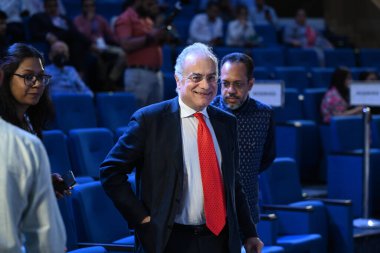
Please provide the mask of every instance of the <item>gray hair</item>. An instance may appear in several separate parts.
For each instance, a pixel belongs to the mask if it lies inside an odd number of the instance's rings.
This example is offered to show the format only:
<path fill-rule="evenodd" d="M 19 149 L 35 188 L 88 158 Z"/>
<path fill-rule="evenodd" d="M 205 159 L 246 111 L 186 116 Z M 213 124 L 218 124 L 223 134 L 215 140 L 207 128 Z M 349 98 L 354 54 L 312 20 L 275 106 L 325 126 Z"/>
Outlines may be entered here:
<path fill-rule="evenodd" d="M 208 57 L 215 63 L 216 69 L 216 74 L 218 77 L 218 60 L 214 53 L 213 54 L 212 48 L 202 43 L 197 42 L 184 48 L 177 58 L 175 66 L 175 75 L 178 77 L 182 78 L 183 71 L 183 67 L 185 60 L 188 55 L 194 54 L 198 54 L 203 55 Z"/>

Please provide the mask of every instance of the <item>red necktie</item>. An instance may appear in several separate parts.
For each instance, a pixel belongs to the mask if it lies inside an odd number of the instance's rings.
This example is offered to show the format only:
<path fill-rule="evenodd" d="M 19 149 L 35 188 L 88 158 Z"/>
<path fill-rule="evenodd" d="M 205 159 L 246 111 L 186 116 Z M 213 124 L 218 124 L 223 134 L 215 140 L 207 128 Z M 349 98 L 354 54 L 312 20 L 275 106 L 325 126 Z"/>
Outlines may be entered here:
<path fill-rule="evenodd" d="M 194 115 L 198 120 L 197 140 L 198 144 L 198 149 L 202 181 L 204 197 L 204 209 L 206 220 L 206 225 L 215 235 L 219 235 L 226 223 L 226 212 L 225 199 L 223 187 L 223 184 L 212 137 L 210 132 L 204 120 L 202 113 L 197 112 Z"/>

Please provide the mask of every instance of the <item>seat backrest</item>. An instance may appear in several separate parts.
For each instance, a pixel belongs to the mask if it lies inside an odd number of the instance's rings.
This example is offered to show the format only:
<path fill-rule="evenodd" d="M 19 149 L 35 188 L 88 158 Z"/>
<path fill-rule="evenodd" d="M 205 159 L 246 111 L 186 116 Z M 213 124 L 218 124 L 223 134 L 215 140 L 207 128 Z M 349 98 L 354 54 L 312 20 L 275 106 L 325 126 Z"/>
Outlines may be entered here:
<path fill-rule="evenodd" d="M 316 51 L 313 49 L 307 48 L 309 49 L 297 49 L 291 48 L 293 49 L 288 49 L 286 56 L 286 60 L 289 66 L 295 66 L 314 67 L 319 67 L 320 65 Z"/>
<path fill-rule="evenodd" d="M 67 138 L 64 133 L 60 130 L 50 130 L 46 131 L 43 131 L 43 136 L 42 140 L 45 147 L 48 155 L 52 173 L 58 173 L 62 175 L 66 173 L 67 171 L 71 169 L 70 159 L 68 149 L 67 142 Z"/>
<path fill-rule="evenodd" d="M 373 146 L 375 148 L 380 148 L 380 115 L 374 115 L 372 118 L 372 128 Z"/>
<path fill-rule="evenodd" d="M 95 111 L 95 107 L 91 96 L 86 94 L 62 94 L 60 95 L 53 95 L 52 99 L 54 106 L 56 116 L 55 121 L 58 128 L 67 133 L 72 129 L 83 128 L 88 128 L 97 127 L 97 123 Z"/>
<path fill-rule="evenodd" d="M 292 89 L 286 89 L 285 92 L 285 103 L 283 107 L 278 107 L 274 108 L 274 114 L 275 122 L 279 123 L 281 122 L 285 122 L 291 120 L 298 120 L 303 118 L 302 108 L 303 98 L 304 97 L 300 96 L 298 90 L 294 89 L 290 88 Z"/>
<path fill-rule="evenodd" d="M 110 243 L 129 235 L 130 233 L 127 223 L 115 207 L 104 191 L 99 181 L 76 186 L 73 191 L 73 203 L 76 225 L 77 223 L 78 237 L 79 241 L 105 243 Z"/>
<path fill-rule="evenodd" d="M 312 120 L 318 123 L 322 122 L 322 116 L 320 110 L 320 106 L 324 95 L 327 90 L 326 88 L 309 88 L 311 89 L 306 89 L 304 92 L 304 99 L 303 103 L 304 107 L 304 115 L 306 119 Z"/>
<path fill-rule="evenodd" d="M 354 150 L 363 149 L 363 145 L 364 141 L 363 137 L 364 132 L 363 121 L 361 116 L 336 116 L 331 118 L 330 125 L 330 139 L 331 151 L 336 152 L 352 151 Z"/>
<path fill-rule="evenodd" d="M 285 87 L 288 88 L 294 88 L 298 90 L 301 94 L 309 85 L 309 81 L 305 67 L 275 67 L 274 70 L 275 75 L 275 79 L 279 79 L 284 81 L 285 83 Z"/>
<path fill-rule="evenodd" d="M 256 66 L 271 67 L 284 66 L 284 54 L 282 49 L 278 48 L 266 48 L 262 49 L 253 49 L 252 53 L 254 62 Z"/>
<path fill-rule="evenodd" d="M 327 49 L 324 51 L 325 59 L 325 66 L 328 67 L 340 67 L 338 66 L 354 67 L 356 66 L 356 62 L 355 55 L 353 49 Z"/>
<path fill-rule="evenodd" d="M 276 158 L 270 167 L 260 175 L 260 187 L 264 204 L 288 204 L 302 200 L 302 190 L 298 171 L 296 163 L 293 159 L 289 158 Z"/>
<path fill-rule="evenodd" d="M 276 46 L 278 45 L 277 34 L 275 27 L 272 25 L 256 25 L 255 28 L 256 33 L 262 38 L 262 45 L 265 46 Z"/>
<path fill-rule="evenodd" d="M 380 49 L 368 48 L 361 48 L 359 54 L 359 61 L 361 66 L 372 67 L 380 67 Z"/>
<path fill-rule="evenodd" d="M 334 68 L 312 68 L 311 71 L 311 87 L 316 88 L 328 88 L 330 84 L 332 75 L 334 71 Z"/>
<path fill-rule="evenodd" d="M 136 99 L 134 95 L 130 93 L 124 92 L 102 92 L 96 94 L 96 107 L 98 115 L 99 122 L 99 126 L 107 128 L 114 131 L 119 127 L 125 126 L 129 123 L 130 118 L 137 108 L 136 103 Z"/>
<path fill-rule="evenodd" d="M 90 176 L 95 178 L 99 178 L 99 167 L 114 144 L 113 133 L 109 129 L 103 128 L 93 128 L 89 129 L 77 129 L 69 131 L 69 146 L 71 159 L 74 167 L 79 175 L 84 176 Z"/>

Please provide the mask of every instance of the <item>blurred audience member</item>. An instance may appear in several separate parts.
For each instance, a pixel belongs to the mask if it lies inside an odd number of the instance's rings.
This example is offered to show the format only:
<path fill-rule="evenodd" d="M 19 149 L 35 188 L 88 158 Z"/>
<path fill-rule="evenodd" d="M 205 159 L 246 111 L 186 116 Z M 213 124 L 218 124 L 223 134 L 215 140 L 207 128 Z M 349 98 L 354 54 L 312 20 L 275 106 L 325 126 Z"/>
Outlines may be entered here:
<path fill-rule="evenodd" d="M 28 13 L 28 15 L 33 15 L 37 13 L 45 11 L 44 10 L 44 1 L 46 0 L 27 0 L 29 1 L 24 1 L 25 8 Z M 58 12 L 62 15 L 66 15 L 66 10 L 64 5 L 62 2 L 62 0 L 57 0 L 58 6 Z"/>
<path fill-rule="evenodd" d="M 227 31 L 226 40 L 226 45 L 231 46 L 245 46 L 249 47 L 253 46 L 257 46 L 261 43 L 261 39 L 256 33 L 254 27 L 252 23 L 248 18 L 248 8 L 244 5 L 238 5 L 236 8 L 236 19 L 229 22 Z"/>
<path fill-rule="evenodd" d="M 127 8 L 117 19 L 115 23 L 115 33 L 118 40 L 125 52 L 127 65 L 124 75 L 124 84 L 125 90 L 134 94 L 137 99 L 138 106 L 142 106 L 161 101 L 163 98 L 163 77 L 160 70 L 163 61 L 162 50 L 162 45 L 168 37 L 166 30 L 155 27 L 154 18 L 158 15 L 159 9 L 156 0 L 133 0 Z"/>
<path fill-rule="evenodd" d="M 335 70 L 332 76 L 329 88 L 325 94 L 322 101 L 321 106 L 321 111 L 324 123 L 329 123 L 332 116 L 340 116 L 360 114 L 362 110 L 362 106 L 353 107 L 349 106 L 349 86 L 352 81 L 352 77 L 351 73 L 349 69 L 344 67 L 340 67 Z"/>
<path fill-rule="evenodd" d="M 0 117 L 6 121 L 35 135 L 42 139 L 42 131 L 53 117 L 53 107 L 49 97 L 48 86 L 51 76 L 45 74 L 43 59 L 42 54 L 33 47 L 22 43 L 17 43 L 10 46 L 1 62 L 0 67 L 3 73 L 3 82 L 0 88 Z M 54 188 L 57 189 L 63 180 L 59 174 L 53 174 L 52 177 Z M 66 191 L 60 191 L 56 190 L 56 195 L 58 198 L 64 195 L 70 194 L 70 190 Z"/>
<path fill-rule="evenodd" d="M 7 32 L 7 25 L 6 23 L 7 17 L 6 13 L 0 10 L 0 59 L 5 54 L 6 50 L 10 44 L 10 41 L 11 39 Z"/>
<path fill-rule="evenodd" d="M 289 25 L 285 27 L 284 34 L 284 42 L 289 45 L 293 47 L 299 47 L 306 48 L 311 47 L 328 48 L 332 48 L 332 46 L 323 36 L 319 34 L 317 30 L 311 26 L 307 24 L 307 18 L 306 13 L 304 9 L 298 9 L 296 15 L 294 23 Z"/>
<path fill-rule="evenodd" d="M 209 45 L 210 46 L 217 46 L 223 44 L 223 22 L 220 16 L 220 8 L 218 2 L 214 1 L 209 1 L 207 5 L 206 12 L 198 14 L 192 19 L 189 30 L 189 36 L 188 43 L 201 42 Z"/>
<path fill-rule="evenodd" d="M 265 4 L 265 0 L 256 0 L 255 8 L 250 8 L 249 11 L 249 15 L 255 25 L 272 25 L 277 28 L 278 26 L 278 18 L 275 9 Z"/>
<path fill-rule="evenodd" d="M 26 252 L 65 252 L 66 235 L 64 225 L 54 195 L 52 186 L 49 182 L 50 167 L 47 155 L 42 143 L 38 138 L 5 121 L 0 117 L 0 161 L 1 166 L 0 175 L 0 205 L 2 210 L 0 217 L 0 232 L 1 236 L 0 245 L 0 252 L 7 253 L 15 253 L 22 252 L 22 247 L 25 247 Z"/>
<path fill-rule="evenodd" d="M 26 13 L 22 11 L 25 9 L 24 6 L 27 1 L 21 0 L 1 0 L 0 3 L 0 10 L 4 11 L 6 13 L 7 17 L 7 26 L 8 34 L 11 35 L 12 40 L 11 43 L 25 41 L 26 38 L 25 35 L 24 27 L 22 17 L 22 16 Z"/>
<path fill-rule="evenodd" d="M 124 59 L 125 55 L 123 49 L 119 47 L 106 19 L 100 15 L 96 13 L 95 0 L 82 0 L 82 14 L 74 18 L 74 23 L 80 32 L 89 39 L 92 43 L 91 47 L 93 52 L 96 54 L 98 63 L 97 71 L 91 76 L 95 77 L 91 81 L 93 87 L 97 87 L 97 90 L 109 90 L 111 87 L 110 83 L 115 84 L 120 79 L 125 67 L 124 64 Z M 93 84 L 97 81 L 97 85 Z"/>
<path fill-rule="evenodd" d="M 51 60 L 52 64 L 48 65 L 45 70 L 51 77 L 50 87 L 50 91 L 51 95 L 68 93 L 79 94 L 88 94 L 93 96 L 93 92 L 88 88 L 81 78 L 76 70 L 73 66 L 68 65 L 69 53 L 69 48 L 65 43 L 61 41 L 56 41 L 51 47 L 49 55 L 49 59 Z"/>
<path fill-rule="evenodd" d="M 359 80 L 362 81 L 378 81 L 379 79 L 379 77 L 377 73 L 373 71 L 364 71 L 359 74 Z"/>
<path fill-rule="evenodd" d="M 91 42 L 80 33 L 78 31 L 68 17 L 60 14 L 59 12 L 57 0 L 44 0 L 44 12 L 37 13 L 31 17 L 29 22 L 30 28 L 30 32 L 32 41 L 47 42 L 51 45 L 58 40 L 64 41 L 69 46 L 71 53 L 71 59 L 72 63 L 79 71 L 84 73 L 88 63 L 87 61 Z"/>

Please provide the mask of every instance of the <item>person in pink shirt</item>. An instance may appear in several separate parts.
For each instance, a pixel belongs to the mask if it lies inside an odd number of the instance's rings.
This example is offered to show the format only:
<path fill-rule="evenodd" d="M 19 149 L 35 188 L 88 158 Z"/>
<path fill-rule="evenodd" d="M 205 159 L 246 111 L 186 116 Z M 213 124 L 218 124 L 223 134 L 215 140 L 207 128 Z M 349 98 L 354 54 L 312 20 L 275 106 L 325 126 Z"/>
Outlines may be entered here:
<path fill-rule="evenodd" d="M 332 116 L 340 116 L 360 114 L 362 110 L 362 106 L 352 107 L 349 106 L 349 86 L 352 80 L 351 72 L 348 68 L 342 67 L 338 67 L 335 71 L 332 76 L 329 89 L 325 94 L 322 101 L 321 106 L 321 111 L 323 118 L 323 123 L 329 123 Z"/>

